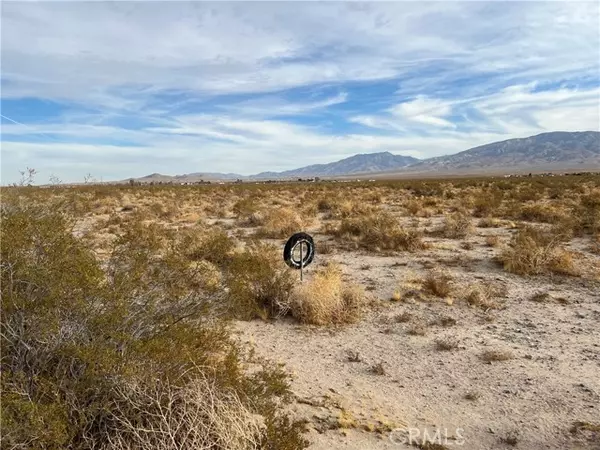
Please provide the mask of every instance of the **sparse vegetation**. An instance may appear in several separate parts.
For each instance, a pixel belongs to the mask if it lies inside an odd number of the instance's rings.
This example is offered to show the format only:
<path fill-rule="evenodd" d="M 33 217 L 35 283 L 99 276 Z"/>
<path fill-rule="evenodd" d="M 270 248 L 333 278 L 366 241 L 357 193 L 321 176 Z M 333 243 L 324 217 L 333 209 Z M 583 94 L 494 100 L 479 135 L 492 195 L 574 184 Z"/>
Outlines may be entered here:
<path fill-rule="evenodd" d="M 494 349 L 498 338 L 511 342 L 515 332 L 529 333 L 529 318 L 518 315 L 526 308 L 561 312 L 557 326 L 588 334 L 592 316 L 584 306 L 598 281 L 600 237 L 600 177 L 580 176 L 321 183 L 226 184 L 205 186 L 143 185 L 27 186 L 3 189 L 1 202 L 2 226 L 2 446 L 9 448 L 176 448 L 164 440 L 170 427 L 177 429 L 184 448 L 255 448 L 288 450 L 305 447 L 304 421 L 318 422 L 312 414 L 297 421 L 289 416 L 290 378 L 281 366 L 255 355 L 286 361 L 295 358 L 294 376 L 303 377 L 300 352 L 319 350 L 314 357 L 336 359 L 326 370 L 343 370 L 349 384 L 356 374 L 372 384 L 393 382 L 406 389 L 414 382 L 402 376 L 392 352 L 401 350 L 430 364 L 432 357 L 449 370 L 464 374 L 464 358 L 471 358 L 472 329 L 492 345 L 476 355 L 495 377 L 514 366 L 526 366 L 532 358 L 516 339 L 513 350 Z M 283 239 L 300 230 L 315 236 L 316 257 L 300 284 L 299 273 L 288 268 L 282 260 Z M 368 421 L 340 407 L 339 420 L 323 420 L 318 431 L 353 429 L 389 433 L 387 421 Z M 455 399 L 495 401 L 486 388 L 476 393 L 458 380 Z M 593 422 L 576 422 L 572 429 L 574 440 L 593 439 L 600 432 Z M 338 385 L 323 383 L 330 407 L 342 401 Z M 283 336 L 303 340 L 301 351 L 274 342 Z M 474 233 L 471 224 L 490 229 Z M 515 351 L 524 356 L 511 364 Z"/>
<path fill-rule="evenodd" d="M 402 227 L 399 223 L 398 220 L 388 213 L 381 211 L 379 212 L 359 217 L 343 219 L 334 233 L 338 238 L 351 241 L 356 241 L 364 248 L 371 251 L 393 250 L 414 251 L 422 249 L 426 247 L 420 232 L 414 229 Z"/>
<path fill-rule="evenodd" d="M 418 321 L 408 328 L 407 332 L 409 335 L 418 336 L 423 336 L 427 334 L 427 327 L 425 323 L 421 321 Z"/>
<path fill-rule="evenodd" d="M 355 351 L 349 350 L 346 352 L 347 360 L 350 362 L 361 362 L 362 360 L 359 353 Z"/>
<path fill-rule="evenodd" d="M 481 395 L 479 392 L 475 391 L 470 391 L 466 393 L 464 397 L 466 400 L 473 401 L 477 401 L 480 397 L 481 399 Z"/>
<path fill-rule="evenodd" d="M 279 367 L 253 357 L 230 336 L 227 326 L 212 311 L 211 305 L 220 298 L 218 291 L 205 288 L 204 273 L 191 265 L 178 245 L 169 245 L 171 235 L 164 228 L 136 223 L 128 224 L 103 266 L 84 244 L 73 236 L 71 219 L 55 205 L 2 208 L 2 414 L 3 445 L 14 448 L 169 448 L 173 438 L 186 447 L 205 448 L 273 448 L 304 448 L 306 443 L 301 433 L 302 427 L 287 417 L 280 406 L 291 399 L 287 376 Z M 249 362 L 257 363 L 263 368 L 247 374 L 242 367 Z"/>

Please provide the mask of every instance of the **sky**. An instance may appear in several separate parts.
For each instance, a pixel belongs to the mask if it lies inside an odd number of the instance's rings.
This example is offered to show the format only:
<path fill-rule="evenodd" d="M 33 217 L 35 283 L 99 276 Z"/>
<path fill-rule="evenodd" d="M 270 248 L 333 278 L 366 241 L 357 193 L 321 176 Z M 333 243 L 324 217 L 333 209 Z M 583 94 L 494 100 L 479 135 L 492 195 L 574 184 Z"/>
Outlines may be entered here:
<path fill-rule="evenodd" d="M 81 181 L 89 174 L 95 180 L 118 180 L 158 173 L 172 175 L 196 172 L 233 172 L 245 175 L 335 161 L 359 153 L 389 152 L 423 158 L 449 154 L 491 142 L 548 132 L 600 130 L 600 2 L 480 1 L 458 2 L 183 2 L 139 1 L 133 2 L 3 1 L 1 5 L 1 184 L 16 182 L 26 167 L 36 168 L 39 185 L 57 179 L 67 183 Z"/>

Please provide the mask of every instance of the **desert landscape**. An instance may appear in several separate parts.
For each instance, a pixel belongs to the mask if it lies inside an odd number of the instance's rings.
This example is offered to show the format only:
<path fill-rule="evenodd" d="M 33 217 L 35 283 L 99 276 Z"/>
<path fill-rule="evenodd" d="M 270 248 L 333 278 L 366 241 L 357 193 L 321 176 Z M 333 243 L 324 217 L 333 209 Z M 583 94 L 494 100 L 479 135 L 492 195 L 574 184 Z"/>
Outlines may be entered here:
<path fill-rule="evenodd" d="M 2 258 L 3 448 L 64 448 L 75 445 L 91 448 L 446 449 L 450 448 L 600 449 L 600 178 L 599 174 L 555 176 L 491 177 L 363 182 L 253 183 L 196 186 L 96 185 L 3 188 L 2 197 Z M 313 236 L 317 255 L 302 277 L 283 262 L 282 249 L 288 237 L 301 230 Z"/>

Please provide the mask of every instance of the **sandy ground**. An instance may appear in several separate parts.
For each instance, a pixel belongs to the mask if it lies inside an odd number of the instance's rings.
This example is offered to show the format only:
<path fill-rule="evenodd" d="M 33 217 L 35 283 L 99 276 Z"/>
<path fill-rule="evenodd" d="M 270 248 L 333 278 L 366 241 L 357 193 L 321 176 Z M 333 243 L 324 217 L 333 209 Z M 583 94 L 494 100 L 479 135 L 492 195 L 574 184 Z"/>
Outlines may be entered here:
<path fill-rule="evenodd" d="M 379 256 L 356 251 L 319 255 L 306 276 L 327 261 L 339 261 L 347 278 L 366 287 L 370 300 L 360 323 L 338 328 L 301 326 L 290 320 L 240 322 L 236 324 L 242 339 L 254 345 L 259 354 L 283 363 L 293 375 L 292 388 L 298 399 L 293 409 L 296 415 L 309 421 L 309 437 L 312 450 L 345 449 L 400 449 L 415 448 L 417 440 L 427 434 L 430 441 L 443 446 L 421 447 L 431 449 L 460 448 L 477 450 L 503 448 L 542 449 L 600 449 L 600 433 L 591 431 L 569 431 L 575 421 L 600 423 L 600 283 L 595 272 L 600 266 L 600 256 L 585 251 L 586 242 L 574 240 L 570 249 L 579 250 L 588 274 L 584 277 L 547 276 L 525 277 L 508 274 L 493 259 L 499 248 L 485 246 L 485 235 L 498 235 L 506 243 L 512 231 L 505 228 L 479 229 L 468 240 L 473 244 L 471 250 L 462 249 L 460 240 L 432 239 L 434 247 L 422 252 Z M 504 289 L 506 295 L 498 299 L 501 308 L 488 310 L 468 305 L 457 293 L 449 299 L 420 298 L 398 301 L 390 300 L 395 290 L 409 287 L 411 281 L 433 267 L 442 267 L 452 275 L 456 292 L 475 283 L 491 283 Z M 486 350 L 508 351 L 512 360 L 485 362 L 480 356 Z M 457 347 L 449 351 L 438 350 L 436 343 L 440 338 L 457 342 Z M 412 335 L 409 331 L 417 323 L 425 324 L 426 335 Z M 544 302 L 536 302 L 531 299 L 535 293 L 548 293 Z M 384 373 L 375 374 L 372 367 L 381 363 Z M 317 242 L 327 238 L 316 234 Z M 409 446 L 409 435 L 415 438 Z"/>

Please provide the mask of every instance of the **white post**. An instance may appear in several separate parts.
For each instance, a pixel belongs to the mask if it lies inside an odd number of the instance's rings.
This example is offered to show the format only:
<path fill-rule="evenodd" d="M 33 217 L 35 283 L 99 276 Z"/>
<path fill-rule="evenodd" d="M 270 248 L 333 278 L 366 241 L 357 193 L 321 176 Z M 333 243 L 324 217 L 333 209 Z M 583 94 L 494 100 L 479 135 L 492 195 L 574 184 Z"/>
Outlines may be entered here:
<path fill-rule="evenodd" d="M 301 277 L 300 277 L 302 282 L 303 280 L 303 251 L 304 241 L 300 242 L 300 255 L 301 259 L 300 264 L 301 262 L 301 271 L 300 273 Z"/>

